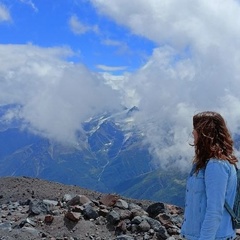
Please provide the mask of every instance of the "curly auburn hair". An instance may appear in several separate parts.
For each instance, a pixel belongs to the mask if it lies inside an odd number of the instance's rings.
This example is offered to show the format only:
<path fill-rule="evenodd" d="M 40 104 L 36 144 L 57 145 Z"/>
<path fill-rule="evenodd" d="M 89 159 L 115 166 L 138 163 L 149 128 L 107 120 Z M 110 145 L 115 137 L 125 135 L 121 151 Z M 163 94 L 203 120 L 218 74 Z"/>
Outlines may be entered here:
<path fill-rule="evenodd" d="M 193 126 L 196 131 L 198 135 L 197 142 L 194 146 L 195 148 L 195 156 L 193 161 L 196 165 L 196 172 L 205 167 L 207 162 L 211 158 L 216 158 L 222 160 L 226 160 L 235 165 L 238 161 L 233 151 L 233 141 L 223 118 L 219 113 L 210 111 L 204 111 L 206 112 L 201 112 L 193 116 Z"/>

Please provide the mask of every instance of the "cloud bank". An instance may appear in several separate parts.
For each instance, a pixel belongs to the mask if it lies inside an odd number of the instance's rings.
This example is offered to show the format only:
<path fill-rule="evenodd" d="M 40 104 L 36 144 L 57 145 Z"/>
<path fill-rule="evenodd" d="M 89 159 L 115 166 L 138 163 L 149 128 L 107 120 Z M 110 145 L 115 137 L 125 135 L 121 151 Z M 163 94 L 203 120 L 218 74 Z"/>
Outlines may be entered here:
<path fill-rule="evenodd" d="M 75 141 L 75 135 L 77 130 L 81 130 L 81 123 L 88 118 L 96 114 L 115 109 L 119 107 L 119 101 L 117 92 L 104 83 L 104 79 L 101 76 L 91 72 L 84 66 L 80 64 L 74 64 L 66 60 L 74 53 L 67 48 L 42 48 L 30 45 L 0 45 L 0 80 L 1 84 L 0 93 L 0 105 L 17 104 L 17 110 L 13 108 L 12 113 L 8 112 L 6 116 L 3 116 L 4 121 L 11 121 L 13 117 L 22 119 L 31 130 L 47 137 L 56 139 L 60 141 Z"/>
<path fill-rule="evenodd" d="M 240 22 L 238 18 L 240 11 L 240 2 L 232 0 L 228 1 L 206 0 L 196 1 L 158 0 L 134 0 L 130 2 L 126 0 L 119 1 L 103 0 L 91 0 L 101 14 L 107 15 L 119 24 L 129 28 L 133 34 L 141 35 L 155 42 L 158 46 L 153 51 L 147 62 L 136 72 L 126 77 L 126 85 L 121 88 L 132 92 L 137 100 L 140 111 L 136 116 L 136 124 L 145 134 L 147 141 L 151 143 L 151 151 L 156 157 L 156 161 L 163 166 L 171 166 L 173 158 L 183 168 L 189 165 L 190 160 L 193 155 L 193 151 L 188 144 L 191 140 L 192 122 L 192 115 L 199 111 L 210 110 L 219 111 L 225 118 L 232 133 L 239 133 L 240 121 L 240 110 L 239 106 L 240 100 L 240 67 L 240 54 L 238 50 L 240 46 Z"/>

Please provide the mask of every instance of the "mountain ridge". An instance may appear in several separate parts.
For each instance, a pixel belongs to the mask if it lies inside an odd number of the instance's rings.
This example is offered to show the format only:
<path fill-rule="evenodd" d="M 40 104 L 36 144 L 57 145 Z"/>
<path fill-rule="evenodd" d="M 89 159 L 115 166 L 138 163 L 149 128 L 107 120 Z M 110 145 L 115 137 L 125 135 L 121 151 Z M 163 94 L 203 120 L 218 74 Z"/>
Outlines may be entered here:
<path fill-rule="evenodd" d="M 145 198 L 149 197 L 140 192 L 152 188 L 153 183 L 157 188 L 161 188 L 161 192 L 157 191 L 153 192 L 149 191 L 148 195 L 155 198 L 153 200 L 166 200 L 174 204 L 183 206 L 183 198 L 175 198 L 176 193 L 184 196 L 183 186 L 175 183 L 175 178 L 174 174 L 165 174 L 168 181 L 174 184 L 177 191 L 173 195 L 172 199 L 166 186 L 158 185 L 160 178 L 157 173 L 165 172 L 163 169 L 159 169 L 151 163 L 153 159 L 149 151 L 149 147 L 145 141 L 142 133 L 135 129 L 132 119 L 133 114 L 139 110 L 136 107 L 131 109 L 125 109 L 121 112 L 113 113 L 106 113 L 94 117 L 83 123 L 84 134 L 78 133 L 76 142 L 63 144 L 32 133 L 25 128 L 21 127 L 20 121 L 7 122 L 1 121 L 0 142 L 0 176 L 26 176 L 40 178 L 52 181 L 61 182 L 65 184 L 73 184 L 103 192 L 116 192 L 131 197 L 143 196 Z M 152 181 L 144 181 L 145 174 Z M 179 179 L 183 176 L 179 173 Z M 127 190 L 124 184 L 130 188 Z"/>

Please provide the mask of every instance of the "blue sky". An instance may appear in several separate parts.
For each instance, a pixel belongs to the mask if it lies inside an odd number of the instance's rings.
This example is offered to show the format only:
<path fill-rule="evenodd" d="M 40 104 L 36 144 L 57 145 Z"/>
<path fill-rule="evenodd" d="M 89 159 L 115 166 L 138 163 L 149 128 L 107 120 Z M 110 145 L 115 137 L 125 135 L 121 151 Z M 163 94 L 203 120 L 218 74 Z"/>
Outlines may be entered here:
<path fill-rule="evenodd" d="M 233 134 L 240 134 L 240 17 L 240 4 L 238 0 L 180 0 L 56 0 L 0 0 L 0 106 L 8 105 L 17 106 L 0 116 L 0 122 L 9 122 L 20 119 L 30 131 L 61 141 L 76 141 L 76 131 L 81 130 L 81 123 L 92 116 L 107 111 L 120 110 L 124 107 L 130 108 L 136 105 L 140 110 L 132 119 L 132 123 L 142 132 L 150 146 L 149 150 L 157 159 L 165 159 L 160 163 L 164 166 L 169 164 L 168 159 L 179 159 L 178 164 L 183 167 L 188 165 L 193 153 L 188 144 L 192 130 L 192 115 L 198 111 L 211 110 L 220 112 L 225 118 Z"/>
<path fill-rule="evenodd" d="M 6 44 L 25 44 L 29 43 L 43 47 L 67 46 L 75 52 L 75 56 L 70 59 L 75 62 L 81 62 L 91 69 L 95 70 L 100 69 L 105 67 L 109 70 L 115 70 L 112 72 L 133 71 L 140 67 L 151 53 L 154 46 L 154 42 L 146 38 L 131 33 L 127 28 L 116 23 L 108 17 L 97 12 L 95 7 L 88 1 L 82 0 L 77 1 L 73 0 L 48 1 L 46 0 L 23 1 L 17 0 L 7 1 L 6 0 L 1 2 L 5 10 L 9 15 L 8 19 L 0 25 L 1 35 L 1 43 Z"/>

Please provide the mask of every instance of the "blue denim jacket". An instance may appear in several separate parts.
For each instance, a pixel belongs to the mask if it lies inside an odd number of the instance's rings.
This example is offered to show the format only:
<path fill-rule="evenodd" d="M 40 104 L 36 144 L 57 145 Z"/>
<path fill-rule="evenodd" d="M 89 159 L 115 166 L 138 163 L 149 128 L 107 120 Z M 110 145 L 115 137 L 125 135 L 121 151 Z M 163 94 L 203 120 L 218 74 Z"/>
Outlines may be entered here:
<path fill-rule="evenodd" d="M 194 166 L 187 181 L 185 206 L 184 221 L 181 230 L 181 235 L 185 238 L 191 240 L 223 240 L 234 239 L 235 235 L 235 230 L 233 229 L 230 215 L 226 210 L 224 206 L 225 199 L 232 207 L 234 202 L 236 192 L 237 180 L 235 166 L 231 164 L 227 161 L 215 159 L 210 159 L 205 169 L 201 169 L 198 174 L 194 173 Z"/>

